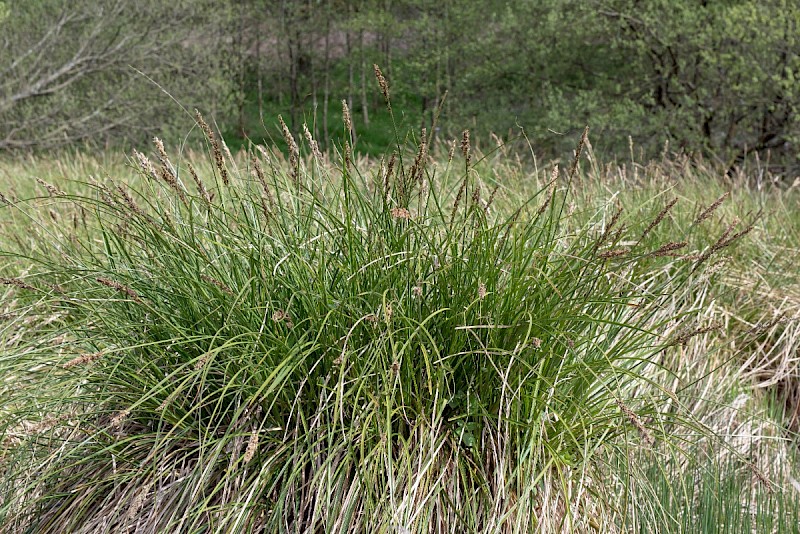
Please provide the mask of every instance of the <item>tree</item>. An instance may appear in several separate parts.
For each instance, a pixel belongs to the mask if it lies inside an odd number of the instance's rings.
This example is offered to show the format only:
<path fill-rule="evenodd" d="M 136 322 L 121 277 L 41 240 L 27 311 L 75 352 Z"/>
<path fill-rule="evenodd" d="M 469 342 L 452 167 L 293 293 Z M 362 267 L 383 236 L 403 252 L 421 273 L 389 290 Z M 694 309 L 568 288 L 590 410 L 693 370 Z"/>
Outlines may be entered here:
<path fill-rule="evenodd" d="M 714 154 L 729 163 L 735 163 L 750 151 L 778 150 L 790 157 L 797 157 L 797 144 L 800 140 L 800 93 L 795 82 L 800 74 L 800 40 L 797 35 L 800 24 L 800 8 L 796 2 L 785 0 L 736 1 L 716 2 L 690 0 L 649 2 L 645 7 L 632 0 L 616 0 L 597 12 L 612 23 L 608 35 L 618 50 L 629 58 L 628 67 L 619 72 L 620 78 L 634 74 L 641 83 L 639 93 L 629 93 L 657 121 L 663 134 L 687 149 Z"/>
<path fill-rule="evenodd" d="M 0 7 L 0 99 L 0 148 L 51 147 L 81 140 L 131 139 L 181 124 L 184 132 L 191 119 L 179 122 L 182 115 L 181 107 L 161 91 L 166 91 L 187 108 L 197 107 L 209 112 L 228 110 L 230 87 L 223 74 L 224 36 L 216 26 L 223 17 L 217 16 L 226 2 L 207 0 L 136 0 L 29 0 Z"/>

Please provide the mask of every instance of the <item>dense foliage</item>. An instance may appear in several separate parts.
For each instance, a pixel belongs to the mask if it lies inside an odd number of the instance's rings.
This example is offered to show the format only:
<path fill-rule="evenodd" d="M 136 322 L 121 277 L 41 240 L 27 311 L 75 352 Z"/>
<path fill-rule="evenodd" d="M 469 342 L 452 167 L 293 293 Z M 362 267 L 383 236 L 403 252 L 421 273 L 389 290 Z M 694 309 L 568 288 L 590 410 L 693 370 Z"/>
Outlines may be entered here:
<path fill-rule="evenodd" d="M 345 97 L 362 126 L 359 150 L 380 154 L 391 142 L 378 97 L 366 90 L 373 63 L 381 64 L 392 82 L 396 103 L 405 105 L 405 120 L 416 128 L 421 122 L 453 134 L 469 126 L 480 140 L 490 131 L 503 135 L 522 125 L 543 155 L 561 155 L 571 150 L 570 142 L 589 123 L 596 134 L 596 151 L 628 157 L 630 139 L 649 156 L 658 155 L 668 140 L 672 149 L 718 157 L 728 167 L 755 153 L 791 171 L 798 164 L 798 91 L 800 6 L 789 0 L 707 2 L 692 0 L 642 2 L 632 0 L 511 2 L 504 0 L 283 0 L 279 2 L 252 0 L 149 2 L 38 0 L 34 2 L 3 3 L 0 16 L 5 42 L 0 57 L 4 81 L 0 87 L 0 146 L 8 147 L 59 143 L 80 138 L 132 137 L 154 117 L 180 116 L 180 107 L 163 98 L 149 98 L 160 90 L 128 67 L 136 67 L 190 108 L 199 104 L 208 111 L 234 106 L 238 113 L 218 115 L 222 126 L 235 137 L 266 138 L 262 117 L 282 112 L 296 134 L 304 121 L 327 149 Z M 67 68 L 75 56 L 88 72 L 75 76 Z M 87 42 L 94 53 L 76 56 Z M 32 98 L 17 99 L 21 91 Z"/>

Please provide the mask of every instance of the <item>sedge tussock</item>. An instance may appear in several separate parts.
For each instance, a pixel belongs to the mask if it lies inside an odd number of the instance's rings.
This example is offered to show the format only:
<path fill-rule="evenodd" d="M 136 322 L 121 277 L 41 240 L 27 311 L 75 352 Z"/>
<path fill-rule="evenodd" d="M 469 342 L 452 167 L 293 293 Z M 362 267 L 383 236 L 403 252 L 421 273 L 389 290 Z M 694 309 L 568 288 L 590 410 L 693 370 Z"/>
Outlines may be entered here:
<path fill-rule="evenodd" d="M 789 273 L 783 283 L 748 285 L 733 276 L 760 279 L 739 268 L 766 255 L 787 262 L 763 232 L 746 234 L 753 225 L 693 225 L 695 208 L 672 198 L 696 198 L 689 184 L 668 182 L 678 171 L 697 172 L 679 162 L 621 168 L 603 166 L 585 136 L 576 153 L 588 152 L 591 165 L 569 167 L 581 188 L 559 186 L 559 166 L 515 159 L 512 148 L 473 167 L 480 154 L 467 132 L 460 140 L 467 167 L 455 172 L 445 161 L 449 147 L 410 135 L 381 160 L 351 159 L 349 131 L 338 140 L 347 169 L 316 154 L 307 125 L 302 132 L 313 166 L 271 147 L 257 147 L 237 166 L 219 144 L 220 163 L 215 162 L 214 138 L 203 126 L 209 152 L 173 158 L 196 184 L 181 188 L 188 202 L 176 202 L 174 187 L 156 173 L 179 174 L 158 144 L 150 164 L 134 155 L 134 170 L 120 164 L 109 187 L 96 185 L 68 197 L 85 224 L 51 223 L 45 205 L 34 217 L 47 231 L 17 235 L 27 270 L 9 264 L 4 272 L 0 356 L 1 383 L 0 531 L 133 529 L 170 532 L 380 531 L 390 527 L 411 532 L 656 531 L 676 517 L 686 517 L 686 532 L 710 518 L 704 499 L 717 479 L 697 473 L 731 473 L 730 484 L 714 511 L 744 509 L 742 495 L 783 500 L 786 514 L 763 512 L 784 528 L 796 516 L 783 489 L 796 461 L 779 428 L 749 414 L 760 399 L 751 383 L 791 391 L 792 363 L 800 340 Z M 675 258 L 684 249 L 717 253 L 733 265 L 712 278 L 712 260 L 698 266 Z M 205 168 L 230 184 L 212 196 L 194 170 Z M 29 430 L 52 414 L 67 414 L 66 421 L 35 434 Z M 747 391 L 750 400 L 727 407 L 730 391 Z M 659 197 L 666 200 L 655 219 L 648 210 Z M 768 487 L 746 461 L 772 483 Z M 599 233 L 597 213 L 607 218 Z"/>

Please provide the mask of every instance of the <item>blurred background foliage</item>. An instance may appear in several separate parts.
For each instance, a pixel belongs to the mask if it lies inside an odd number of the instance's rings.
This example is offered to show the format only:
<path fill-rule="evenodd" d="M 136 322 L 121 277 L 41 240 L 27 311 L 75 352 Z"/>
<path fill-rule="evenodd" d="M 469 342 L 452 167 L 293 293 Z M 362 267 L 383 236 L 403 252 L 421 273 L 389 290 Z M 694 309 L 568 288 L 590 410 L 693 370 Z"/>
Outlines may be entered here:
<path fill-rule="evenodd" d="M 392 130 L 373 76 L 373 63 L 380 64 L 390 81 L 394 104 L 408 127 L 426 126 L 444 140 L 469 127 L 486 143 L 490 131 L 509 141 L 523 128 L 541 155 L 557 157 L 567 153 L 586 123 L 592 126 L 594 149 L 607 157 L 627 158 L 632 144 L 648 158 L 668 150 L 713 158 L 729 168 L 757 155 L 778 172 L 798 172 L 800 43 L 798 39 L 799 5 L 791 0 L 536 0 L 174 0 L 4 0 L 0 5 L 0 149 L 25 149 L 87 142 L 109 144 L 139 141 L 154 133 L 177 140 L 193 127 L 192 107 L 213 117 L 232 145 L 277 135 L 275 114 L 281 114 L 296 132 L 306 120 L 323 146 L 331 147 L 331 134 L 340 128 L 342 98 L 354 112 L 359 138 L 355 148 L 364 153 L 381 153 L 393 142 Z"/>

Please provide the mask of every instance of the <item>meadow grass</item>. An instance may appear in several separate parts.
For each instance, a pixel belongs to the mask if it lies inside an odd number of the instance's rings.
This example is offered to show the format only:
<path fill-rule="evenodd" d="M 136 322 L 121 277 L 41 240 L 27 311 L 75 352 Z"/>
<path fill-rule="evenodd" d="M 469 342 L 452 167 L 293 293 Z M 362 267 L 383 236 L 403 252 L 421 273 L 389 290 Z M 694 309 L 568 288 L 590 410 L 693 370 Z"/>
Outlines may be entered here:
<path fill-rule="evenodd" d="M 426 132 L 399 138 L 393 153 L 370 161 L 353 154 L 346 134 L 338 154 L 321 155 L 310 137 L 296 139 L 284 128 L 288 155 L 261 145 L 233 157 L 198 114 L 209 153 L 171 156 L 159 141 L 150 155 L 103 161 L 89 156 L 5 162 L 2 169 L 16 184 L 4 190 L 3 233 L 0 418 L 0 530 L 11 532 L 561 532 L 791 532 L 800 519 L 795 442 L 799 284 L 790 260 L 798 245 L 797 190 L 751 184 L 745 177 L 725 182 L 697 163 L 674 158 L 655 163 L 600 166 L 584 135 L 572 161 L 542 166 L 499 149 L 487 155 L 474 152 L 467 134 L 449 150 L 428 147 Z"/>

